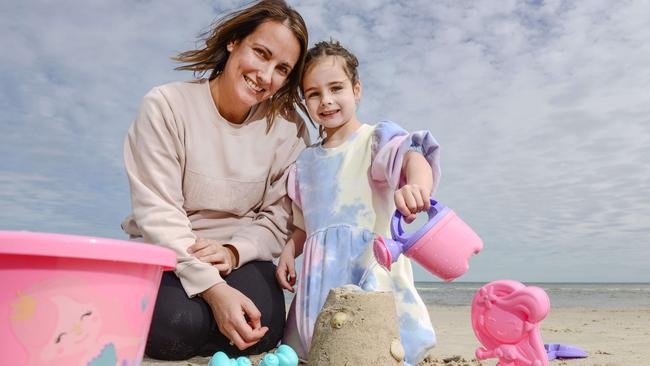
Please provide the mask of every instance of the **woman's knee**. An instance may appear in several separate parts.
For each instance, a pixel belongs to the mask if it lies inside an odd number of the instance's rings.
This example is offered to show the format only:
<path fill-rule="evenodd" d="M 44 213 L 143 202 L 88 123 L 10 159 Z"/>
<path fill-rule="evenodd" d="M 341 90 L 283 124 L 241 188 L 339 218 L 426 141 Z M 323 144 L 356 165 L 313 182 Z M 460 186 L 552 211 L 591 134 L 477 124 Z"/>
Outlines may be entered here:
<path fill-rule="evenodd" d="M 149 357 L 166 360 L 181 360 L 190 358 L 196 355 L 210 336 L 211 328 L 213 322 L 208 305 L 200 299 L 187 297 L 179 281 L 173 273 L 166 272 L 163 278 L 154 310 L 145 352 Z"/>
<path fill-rule="evenodd" d="M 232 287 L 240 291 L 252 301 L 260 311 L 265 319 L 262 320 L 265 325 L 270 325 L 275 318 L 281 318 L 283 323 L 285 316 L 285 308 L 284 295 L 282 290 L 275 279 L 275 266 L 272 262 L 264 261 L 255 261 L 242 266 L 225 278 L 225 281 Z"/>
<path fill-rule="evenodd" d="M 286 311 L 283 291 L 279 286 L 275 278 L 275 266 L 272 262 L 266 261 L 255 261 L 242 266 L 225 278 L 226 282 L 232 287 L 236 288 L 251 300 L 262 314 L 261 322 L 263 326 L 267 326 L 269 330 L 262 340 L 252 347 L 248 352 L 263 352 L 275 347 L 280 340 L 282 335 L 285 323 Z"/>

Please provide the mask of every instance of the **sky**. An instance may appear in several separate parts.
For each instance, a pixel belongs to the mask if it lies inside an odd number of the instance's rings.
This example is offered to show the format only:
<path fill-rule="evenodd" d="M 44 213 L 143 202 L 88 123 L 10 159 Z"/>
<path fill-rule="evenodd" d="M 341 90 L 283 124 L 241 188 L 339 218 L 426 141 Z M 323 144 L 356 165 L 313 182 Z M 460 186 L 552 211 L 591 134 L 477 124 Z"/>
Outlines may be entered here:
<path fill-rule="evenodd" d="M 488 1 L 426 0 L 326 1 L 289 1 L 303 16 L 310 32 L 310 44 L 330 37 L 338 40 L 359 57 L 363 94 L 357 115 L 367 124 L 388 118 L 409 130 L 429 129 L 441 145 L 442 181 L 434 197 L 454 210 L 484 241 L 484 250 L 470 261 L 470 270 L 456 281 L 518 280 L 525 282 L 650 282 L 650 41 L 650 5 L 643 1 L 578 0 L 574 1 Z M 0 2 L 0 230 L 28 230 L 126 239 L 118 224 L 130 212 L 130 197 L 122 160 L 122 143 L 143 95 L 155 85 L 193 78 L 190 72 L 172 70 L 176 65 L 169 57 L 197 46 L 197 36 L 224 12 L 245 5 L 246 1 L 42 1 Z M 440 281 L 416 265 L 416 281 Z"/>

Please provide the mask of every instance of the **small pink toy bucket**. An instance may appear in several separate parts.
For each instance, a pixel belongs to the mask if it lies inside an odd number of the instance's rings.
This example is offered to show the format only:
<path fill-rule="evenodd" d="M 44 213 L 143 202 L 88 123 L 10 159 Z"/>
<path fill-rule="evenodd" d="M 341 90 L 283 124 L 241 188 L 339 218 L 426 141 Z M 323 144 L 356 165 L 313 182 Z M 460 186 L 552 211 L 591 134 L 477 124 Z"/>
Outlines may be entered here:
<path fill-rule="evenodd" d="M 480 251 L 483 245 L 480 239 L 471 228 L 460 219 L 451 209 L 440 221 L 434 229 L 429 231 L 409 249 L 404 253 L 409 257 L 445 281 L 450 281 L 464 274 L 469 268 L 469 258 Z"/>
<path fill-rule="evenodd" d="M 374 255 L 380 265 L 390 269 L 392 263 L 396 261 L 399 255 L 403 254 L 414 260 L 431 273 L 446 281 L 451 281 L 463 275 L 468 269 L 471 256 L 480 252 L 483 247 L 482 241 L 475 232 L 450 209 L 437 201 L 431 199 L 431 206 L 428 212 L 429 219 L 427 223 L 412 234 L 405 233 L 401 225 L 401 214 L 397 210 L 391 221 L 391 229 L 392 239 L 386 239 L 380 236 L 376 237 L 373 246 Z"/>
<path fill-rule="evenodd" d="M 176 261 L 174 252 L 164 248 L 141 243 L 90 237 L 40 233 L 0 231 L 0 335 L 0 364 L 16 366 L 27 365 L 50 366 L 139 365 L 141 362 L 162 272 L 175 266 Z"/>

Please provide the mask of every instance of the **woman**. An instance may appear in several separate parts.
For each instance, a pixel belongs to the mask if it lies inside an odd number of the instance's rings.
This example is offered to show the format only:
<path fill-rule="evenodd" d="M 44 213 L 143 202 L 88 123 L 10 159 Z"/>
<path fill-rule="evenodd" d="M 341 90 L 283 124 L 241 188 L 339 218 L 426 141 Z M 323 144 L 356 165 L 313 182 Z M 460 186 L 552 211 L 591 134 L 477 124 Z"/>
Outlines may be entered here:
<path fill-rule="evenodd" d="M 232 356 L 263 352 L 275 346 L 281 337 L 286 314 L 282 291 L 275 282 L 272 259 L 278 256 L 289 233 L 290 204 L 286 196 L 286 170 L 306 144 L 306 127 L 294 108 L 299 103 L 298 84 L 308 43 L 306 26 L 301 16 L 282 0 L 262 1 L 218 20 L 206 38 L 204 48 L 181 53 L 175 60 L 186 63 L 176 69 L 191 70 L 200 75 L 210 71 L 210 78 L 168 84 L 154 88 L 144 97 L 139 113 L 127 136 L 124 151 L 126 168 L 130 184 L 133 214 L 121 225 L 133 237 L 142 236 L 144 241 L 169 247 L 177 253 L 178 264 L 174 272 L 164 274 L 155 308 L 146 350 L 148 356 L 159 359 L 177 360 L 224 351 Z"/>

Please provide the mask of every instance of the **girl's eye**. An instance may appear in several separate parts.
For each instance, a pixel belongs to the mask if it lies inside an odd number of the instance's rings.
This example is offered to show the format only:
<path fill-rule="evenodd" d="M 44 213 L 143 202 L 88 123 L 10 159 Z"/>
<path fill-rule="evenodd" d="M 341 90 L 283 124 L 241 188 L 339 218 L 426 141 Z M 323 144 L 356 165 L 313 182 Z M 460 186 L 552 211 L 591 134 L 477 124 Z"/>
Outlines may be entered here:
<path fill-rule="evenodd" d="M 333 88 L 332 86 L 332 91 L 334 92 L 338 92 L 342 90 L 343 88 L 340 86 L 334 86 Z"/>
<path fill-rule="evenodd" d="M 85 317 L 92 315 L 92 311 L 89 311 L 87 312 L 83 314 L 82 314 L 80 318 L 83 319 Z"/>
<path fill-rule="evenodd" d="M 318 97 L 319 94 L 317 93 L 309 93 L 307 96 L 308 99 L 315 98 L 313 97 Z"/>
<path fill-rule="evenodd" d="M 63 336 L 67 334 L 64 332 L 62 333 L 61 333 L 56 337 L 55 342 L 56 344 L 60 343 Z"/>
<path fill-rule="evenodd" d="M 258 48 L 254 48 L 254 51 L 258 56 L 263 57 L 265 56 L 265 54 L 263 50 Z"/>

